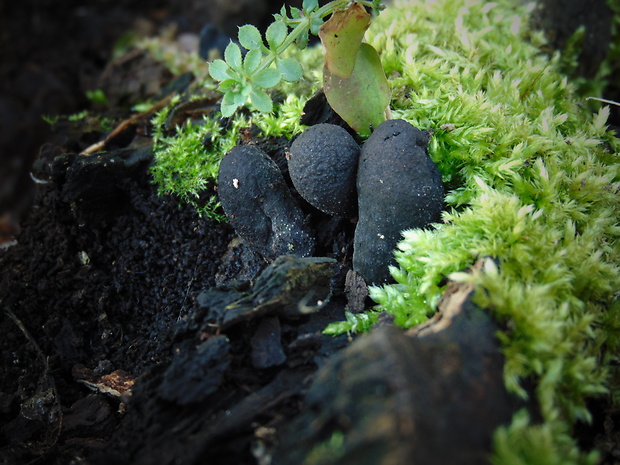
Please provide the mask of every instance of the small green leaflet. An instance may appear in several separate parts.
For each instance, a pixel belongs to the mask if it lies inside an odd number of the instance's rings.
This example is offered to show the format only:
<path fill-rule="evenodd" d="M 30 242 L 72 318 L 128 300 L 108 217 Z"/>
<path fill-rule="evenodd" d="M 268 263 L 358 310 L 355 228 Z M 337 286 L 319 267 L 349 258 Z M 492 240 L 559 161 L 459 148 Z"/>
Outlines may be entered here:
<path fill-rule="evenodd" d="M 236 71 L 240 73 L 242 72 L 242 56 L 241 51 L 238 45 L 231 41 L 226 48 L 224 54 L 225 60 L 229 67 Z"/>
<path fill-rule="evenodd" d="M 297 60 L 290 58 L 286 58 L 282 59 L 277 59 L 276 64 L 277 68 L 282 75 L 282 79 L 288 82 L 293 82 L 297 81 L 302 78 L 303 72 L 302 68 Z"/>
<path fill-rule="evenodd" d="M 238 38 L 239 42 L 242 46 L 248 50 L 255 50 L 260 49 L 263 43 L 260 31 L 256 27 L 252 25 L 244 25 L 239 28 L 238 34 Z"/>
<path fill-rule="evenodd" d="M 266 39 L 270 49 L 276 53 L 280 46 L 286 38 L 288 33 L 288 28 L 283 22 L 279 21 L 274 21 L 268 28 L 266 32 Z"/>

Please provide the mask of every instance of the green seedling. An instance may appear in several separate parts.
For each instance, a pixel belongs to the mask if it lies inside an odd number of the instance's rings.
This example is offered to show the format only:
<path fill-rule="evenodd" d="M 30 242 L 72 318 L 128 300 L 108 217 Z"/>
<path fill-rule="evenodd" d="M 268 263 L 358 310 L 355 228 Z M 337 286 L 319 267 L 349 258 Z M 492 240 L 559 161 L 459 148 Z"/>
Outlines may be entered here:
<path fill-rule="evenodd" d="M 69 115 L 67 118 L 70 122 L 75 122 L 80 121 L 84 119 L 88 116 L 88 112 L 87 110 L 83 110 L 83 111 Z"/>
<path fill-rule="evenodd" d="M 59 115 L 43 115 L 41 116 L 44 121 L 51 126 L 53 126 L 57 123 L 59 119 Z"/>
<path fill-rule="evenodd" d="M 294 43 L 302 49 L 307 46 L 310 34 L 319 35 L 321 30 L 325 31 L 323 43 L 326 54 L 325 80 L 330 94 L 328 100 L 336 105 L 335 111 L 353 127 L 363 133 L 367 132 L 367 126 L 383 121 L 376 114 L 383 114 L 389 102 L 389 90 L 376 51 L 366 44 L 360 43 L 371 17 L 365 10 L 366 6 L 377 12 L 382 9 L 381 0 L 362 1 L 351 3 L 346 10 L 341 8 L 349 4 L 349 0 L 334 0 L 319 8 L 318 0 L 303 0 L 302 9 L 289 8 L 290 17 L 285 6 L 275 17 L 275 21 L 267 28 L 264 39 L 259 30 L 250 24 L 239 27 L 238 38 L 239 45 L 231 41 L 225 50 L 223 59 L 214 60 L 210 65 L 209 72 L 212 78 L 219 82 L 219 90 L 224 94 L 221 104 L 222 116 L 229 117 L 240 107 L 247 106 L 262 113 L 270 113 L 273 108 L 272 99 L 266 91 L 283 81 L 296 82 L 303 77 L 302 65 L 294 58 L 285 56 L 284 52 Z M 371 105 L 356 106 L 360 100 L 371 102 Z M 333 13 L 332 19 L 324 23 L 323 18 Z M 360 119 L 359 112 L 372 114 Z M 357 90 L 351 100 L 351 90 L 354 86 Z M 379 105 L 383 106 L 380 111 L 375 108 Z M 374 96 L 376 89 L 380 97 Z M 373 83 L 377 78 L 381 83 Z M 242 46 L 246 53 L 242 54 Z"/>
<path fill-rule="evenodd" d="M 88 90 L 85 92 L 86 96 L 93 104 L 98 105 L 108 105 L 108 100 L 103 90 L 101 89 L 96 89 L 94 90 Z"/>

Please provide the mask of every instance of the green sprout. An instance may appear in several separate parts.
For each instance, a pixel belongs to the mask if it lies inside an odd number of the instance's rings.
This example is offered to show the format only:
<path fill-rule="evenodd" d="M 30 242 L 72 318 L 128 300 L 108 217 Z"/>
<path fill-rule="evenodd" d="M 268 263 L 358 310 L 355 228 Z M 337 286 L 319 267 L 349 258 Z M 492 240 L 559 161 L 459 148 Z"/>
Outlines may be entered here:
<path fill-rule="evenodd" d="M 70 122 L 76 122 L 80 121 L 84 119 L 88 116 L 88 112 L 87 110 L 83 110 L 83 111 L 69 115 L 67 118 Z"/>
<path fill-rule="evenodd" d="M 95 105 L 108 105 L 108 100 L 103 90 L 101 89 L 96 89 L 94 90 L 87 90 L 85 93 L 86 97 Z"/>
<path fill-rule="evenodd" d="M 42 115 L 41 117 L 43 120 L 44 121 L 51 126 L 53 126 L 57 123 L 59 119 L 59 115 Z"/>
<path fill-rule="evenodd" d="M 247 25 L 239 27 L 238 38 L 239 45 L 232 40 L 224 51 L 224 59 L 216 59 L 210 64 L 209 71 L 212 78 L 219 82 L 219 89 L 223 94 L 221 105 L 222 116 L 229 117 L 240 107 L 247 106 L 260 112 L 267 113 L 272 112 L 273 106 L 271 98 L 266 91 L 283 81 L 296 82 L 303 77 L 302 65 L 294 58 L 284 56 L 284 52 L 293 44 L 302 49 L 307 46 L 310 33 L 318 36 L 324 26 L 323 17 L 356 8 L 357 13 L 360 9 L 369 17 L 364 7 L 368 7 L 375 11 L 382 10 L 381 0 L 352 2 L 346 10 L 341 8 L 349 4 L 349 0 L 334 0 L 319 8 L 318 0 L 303 0 L 302 9 L 290 7 L 290 17 L 285 6 L 274 16 L 275 20 L 266 30 L 264 40 L 259 30 L 255 26 Z M 370 22 L 366 21 L 352 30 L 331 24 L 331 38 L 341 30 L 343 39 L 341 43 L 337 40 L 323 41 L 327 57 L 332 57 L 331 63 L 339 60 L 338 55 L 332 52 L 344 50 L 349 57 L 350 66 L 345 66 L 346 72 L 333 72 L 340 79 L 347 79 L 354 73 L 352 84 L 358 86 L 357 76 L 365 74 L 368 69 L 372 69 L 370 76 L 382 80 L 375 88 L 385 89 L 380 100 L 382 115 L 389 102 L 389 95 L 386 100 L 385 95 L 389 90 L 376 51 L 368 53 L 369 44 L 361 44 L 362 35 Z M 373 116 L 359 124 L 355 122 L 353 128 L 363 133 L 371 123 L 382 122 L 376 118 L 377 111 L 372 107 Z M 344 115 L 335 109 L 348 123 L 351 112 L 343 111 Z M 372 63 L 369 65 L 353 66 L 362 61 Z M 356 59 L 359 50 L 363 50 L 360 59 Z M 326 70 L 331 69 L 329 63 L 326 59 Z M 352 35 L 353 39 L 347 41 L 347 37 Z M 343 88 L 344 93 L 349 92 L 348 88 Z M 246 51 L 245 56 L 242 52 L 242 46 Z M 375 71 L 378 65 L 381 72 Z M 342 47 L 343 42 L 349 44 Z"/>

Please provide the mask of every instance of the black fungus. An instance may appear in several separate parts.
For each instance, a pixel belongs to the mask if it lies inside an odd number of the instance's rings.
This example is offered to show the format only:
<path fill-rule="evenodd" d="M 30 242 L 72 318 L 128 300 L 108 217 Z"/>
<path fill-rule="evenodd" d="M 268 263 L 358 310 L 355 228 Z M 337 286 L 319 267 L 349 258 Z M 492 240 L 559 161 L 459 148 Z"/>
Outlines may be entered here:
<path fill-rule="evenodd" d="M 401 232 L 410 229 L 427 227 L 430 223 L 439 221 L 443 203 L 444 192 L 440 172 L 427 154 L 428 135 L 403 120 L 388 120 L 379 125 L 362 147 L 357 176 L 359 219 L 355 232 L 353 266 L 368 284 L 382 284 L 390 281 L 389 265 L 395 264 L 393 253 L 397 244 L 402 238 Z"/>
<path fill-rule="evenodd" d="M 273 260 L 280 255 L 311 256 L 314 250 L 315 241 L 305 223 L 303 214 L 290 192 L 281 173 L 276 164 L 265 152 L 253 146 L 246 145 L 233 148 L 222 160 L 219 168 L 218 193 L 222 206 L 231 224 L 237 233 L 254 250 L 268 260 Z"/>
<path fill-rule="evenodd" d="M 357 210 L 356 189 L 356 174 L 360 151 L 359 146 L 350 134 L 344 128 L 331 124 L 319 124 L 309 128 L 294 141 L 290 149 L 289 172 L 294 185 L 301 196 L 312 205 L 320 210 L 333 216 L 344 217 L 350 217 L 355 216 Z"/>

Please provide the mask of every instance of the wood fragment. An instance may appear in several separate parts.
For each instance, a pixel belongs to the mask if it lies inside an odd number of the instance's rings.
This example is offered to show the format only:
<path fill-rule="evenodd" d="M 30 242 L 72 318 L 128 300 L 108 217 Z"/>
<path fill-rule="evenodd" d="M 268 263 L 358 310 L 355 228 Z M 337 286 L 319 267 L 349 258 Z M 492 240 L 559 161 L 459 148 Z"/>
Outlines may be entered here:
<path fill-rule="evenodd" d="M 155 104 L 146 111 L 135 115 L 123 121 L 103 140 L 91 145 L 82 151 L 79 155 L 88 155 L 105 149 L 106 146 L 116 137 L 130 126 L 141 119 L 154 113 L 167 105 L 175 94 L 170 94 Z"/>

